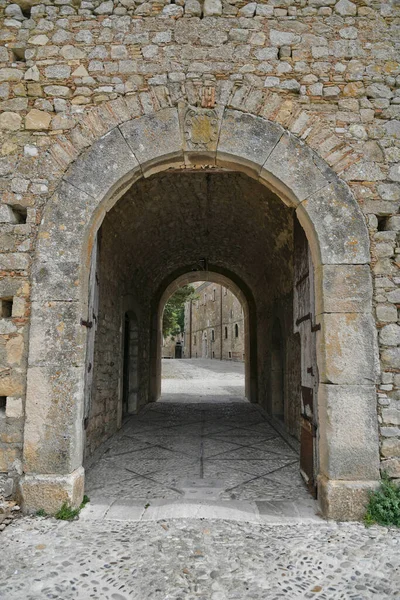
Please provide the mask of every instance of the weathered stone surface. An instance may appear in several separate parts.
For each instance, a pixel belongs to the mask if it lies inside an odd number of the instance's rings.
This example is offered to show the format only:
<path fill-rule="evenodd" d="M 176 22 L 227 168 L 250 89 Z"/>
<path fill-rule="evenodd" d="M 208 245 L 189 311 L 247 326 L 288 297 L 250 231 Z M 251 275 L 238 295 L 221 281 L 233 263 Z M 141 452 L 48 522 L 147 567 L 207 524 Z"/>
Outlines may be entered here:
<path fill-rule="evenodd" d="M 324 312 L 329 313 L 371 313 L 372 303 L 372 282 L 370 268 L 368 265 L 346 265 L 327 264 L 319 266 L 315 271 L 316 289 L 316 315 Z"/>
<path fill-rule="evenodd" d="M 183 160 L 182 139 L 179 124 L 178 111 L 173 108 L 166 108 L 153 115 L 148 115 L 135 119 L 123 124 L 120 128 L 124 137 L 139 163 L 144 175 L 148 177 L 151 173 L 168 168 L 173 165 L 181 164 Z"/>
<path fill-rule="evenodd" d="M 217 164 L 227 167 L 238 168 L 254 176 L 259 174 L 260 170 L 281 136 L 283 132 L 282 128 L 278 125 L 252 115 L 233 110 L 226 110 L 222 121 L 217 152 Z"/>
<path fill-rule="evenodd" d="M 22 417 L 24 413 L 23 409 L 23 405 L 22 398 L 8 397 L 6 404 L 6 418 L 18 419 Z"/>
<path fill-rule="evenodd" d="M 0 223 L 9 223 L 14 224 L 18 223 L 18 220 L 16 216 L 12 210 L 10 206 L 4 204 L 0 204 Z"/>
<path fill-rule="evenodd" d="M 400 459 L 398 458 L 389 458 L 391 459 L 383 460 L 381 466 L 382 472 L 386 472 L 389 477 L 397 479 L 400 478 Z"/>
<path fill-rule="evenodd" d="M 319 255 L 322 264 L 364 264 L 370 261 L 369 239 L 364 218 L 359 207 L 345 184 L 339 181 L 333 181 L 303 201 L 297 208 L 297 215 L 308 236 L 309 243 L 314 250 L 314 257 Z"/>
<path fill-rule="evenodd" d="M 395 403 L 388 408 L 382 409 L 382 419 L 386 425 L 400 425 L 400 403 Z"/>
<path fill-rule="evenodd" d="M 71 166 L 64 179 L 79 189 L 93 197 L 103 198 L 110 197 L 117 189 L 140 176 L 139 163 L 118 128 L 114 128 L 91 147 L 81 159 Z"/>
<path fill-rule="evenodd" d="M 328 167 L 314 154 L 310 148 L 290 134 L 285 133 L 276 145 L 265 163 L 261 172 L 261 178 L 271 182 L 273 186 L 287 196 L 288 201 L 295 205 L 329 183 L 329 178 L 333 176 L 329 171 Z"/>
<path fill-rule="evenodd" d="M 378 304 L 376 307 L 376 313 L 378 321 L 387 322 L 393 322 L 398 320 L 398 314 L 397 309 L 394 305 L 390 304 Z"/>
<path fill-rule="evenodd" d="M 379 339 L 380 343 L 386 346 L 396 346 L 400 344 L 400 327 L 396 324 L 390 324 L 385 326 L 380 330 L 379 335 Z"/>
<path fill-rule="evenodd" d="M 29 356 L 29 366 L 44 366 L 64 364 L 79 365 L 84 361 L 84 346 L 86 339 L 86 329 L 80 324 L 81 308 L 77 302 L 50 302 L 41 303 L 33 302 L 31 308 L 33 316 L 30 333 Z"/>
<path fill-rule="evenodd" d="M 355 16 L 357 13 L 357 5 L 349 0 L 338 0 L 340 1 L 335 4 L 335 11 L 342 16 Z"/>
<path fill-rule="evenodd" d="M 383 439 L 381 445 L 381 450 L 382 456 L 387 457 L 400 457 L 400 439 Z"/>
<path fill-rule="evenodd" d="M 360 313 L 333 313 L 320 315 L 321 331 L 317 338 L 319 362 L 319 373 L 320 381 L 324 383 L 331 383 L 339 385 L 370 385 L 376 382 L 378 370 L 378 361 L 376 337 L 374 323 L 371 315 Z"/>
<path fill-rule="evenodd" d="M 25 119 L 25 128 L 28 130 L 44 130 L 48 129 L 51 121 L 51 115 L 44 111 L 36 110 L 38 109 L 32 109 L 27 115 Z"/>
<path fill-rule="evenodd" d="M 383 348 L 381 352 L 381 362 L 383 366 L 388 368 L 395 369 L 400 369 L 400 348 L 396 347 L 391 347 L 387 348 Z"/>
<path fill-rule="evenodd" d="M 54 366 L 48 367 L 28 367 L 28 374 L 26 404 L 25 408 L 26 414 L 24 449 L 24 473 L 48 474 L 53 473 L 70 473 L 81 466 L 82 456 L 82 425 L 83 397 L 84 389 L 82 376 L 84 367 L 70 364 L 67 368 L 54 370 Z M 57 405 L 62 406 L 62 410 L 58 410 Z M 45 420 L 42 415 L 48 415 Z"/>
<path fill-rule="evenodd" d="M 21 483 L 21 494 L 23 498 L 23 510 L 28 513 L 36 512 L 40 506 L 47 514 L 55 514 L 64 502 L 73 507 L 78 507 L 82 501 L 84 488 L 84 469 L 81 467 L 69 475 L 25 475 Z"/>
<path fill-rule="evenodd" d="M 204 0 L 203 9 L 204 16 L 217 16 L 222 14 L 222 4 L 221 0 Z"/>
<path fill-rule="evenodd" d="M 16 113 L 7 111 L 0 114 L 0 129 L 12 131 L 16 131 L 20 129 L 22 121 L 22 119 L 20 115 Z"/>
<path fill-rule="evenodd" d="M 22 79 L 23 75 L 23 71 L 16 68 L 1 68 L 0 71 L 0 81 L 3 81 L 18 82 Z"/>
<path fill-rule="evenodd" d="M 374 386 L 354 385 L 347 386 L 321 384 L 318 389 L 318 411 L 320 423 L 320 434 L 319 451 L 321 474 L 332 480 L 373 480 L 379 478 L 379 461 L 376 393 Z"/>
<path fill-rule="evenodd" d="M 379 480 L 373 481 L 352 481 L 330 480 L 322 476 L 318 483 L 318 494 L 323 513 L 328 518 L 343 521 L 363 519 L 370 494 L 373 490 L 377 489 L 379 485 Z"/>

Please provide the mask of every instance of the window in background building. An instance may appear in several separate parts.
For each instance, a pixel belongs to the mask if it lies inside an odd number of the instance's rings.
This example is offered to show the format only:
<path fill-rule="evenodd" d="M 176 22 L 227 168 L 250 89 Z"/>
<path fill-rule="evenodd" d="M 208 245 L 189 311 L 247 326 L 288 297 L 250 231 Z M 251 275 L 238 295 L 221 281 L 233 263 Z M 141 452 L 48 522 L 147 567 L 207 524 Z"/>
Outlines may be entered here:
<path fill-rule="evenodd" d="M 235 324 L 235 337 L 237 338 L 239 335 L 239 328 L 237 324 Z"/>

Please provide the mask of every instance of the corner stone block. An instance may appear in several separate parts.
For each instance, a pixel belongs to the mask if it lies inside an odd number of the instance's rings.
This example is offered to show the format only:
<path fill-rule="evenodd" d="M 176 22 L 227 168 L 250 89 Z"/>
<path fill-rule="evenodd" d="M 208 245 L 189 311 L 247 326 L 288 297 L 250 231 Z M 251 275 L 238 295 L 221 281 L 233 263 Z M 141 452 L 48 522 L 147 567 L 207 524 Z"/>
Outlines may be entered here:
<path fill-rule="evenodd" d="M 325 478 L 321 478 L 318 482 L 318 496 L 322 511 L 326 518 L 342 521 L 348 521 L 361 520 L 365 513 L 370 491 L 371 492 L 379 486 L 379 481 L 332 481 Z"/>
<path fill-rule="evenodd" d="M 81 466 L 83 446 L 84 370 L 84 366 L 73 366 L 66 364 L 55 366 L 29 367 L 27 376 L 26 417 L 24 436 L 24 472 L 30 474 L 70 473 Z"/>
<path fill-rule="evenodd" d="M 296 212 L 299 220 L 306 233 L 313 252 L 313 256 L 319 256 L 320 264 L 366 264 L 370 262 L 369 237 L 364 217 L 357 203 L 346 184 L 336 180 L 302 202 L 297 208 Z"/>
<path fill-rule="evenodd" d="M 90 263 L 90 256 L 85 256 L 87 229 L 99 204 L 96 199 L 67 182 L 63 182 L 46 207 L 38 236 L 36 254 L 32 269 L 32 299 L 36 301 L 59 300 L 68 301 L 80 299 L 80 279 L 83 273 L 82 269 Z M 49 298 L 49 289 L 51 289 L 51 298 Z"/>
<path fill-rule="evenodd" d="M 32 513 L 42 509 L 49 514 L 55 514 L 65 502 L 73 508 L 77 508 L 82 502 L 84 490 L 84 469 L 80 467 L 72 473 L 67 475 L 25 475 L 20 484 L 19 494 L 21 497 L 20 501 L 24 513 Z"/>
<path fill-rule="evenodd" d="M 117 126 L 93 144 L 70 168 L 63 179 L 92 197 L 100 200 L 111 197 L 120 188 L 132 183 L 141 177 L 141 171 L 137 160 L 122 135 Z"/>
<path fill-rule="evenodd" d="M 253 177 L 258 177 L 262 166 L 283 134 L 283 128 L 279 125 L 253 115 L 234 110 L 226 110 L 223 117 L 217 151 L 217 165 L 228 168 L 239 169 Z"/>
<path fill-rule="evenodd" d="M 46 207 L 38 235 L 37 252 L 38 259 L 50 263 L 54 261 L 71 262 L 80 262 L 82 255 L 82 249 L 88 225 L 91 221 L 94 212 L 98 206 L 98 201 L 94 198 L 76 187 L 63 181 Z"/>
<path fill-rule="evenodd" d="M 316 301 L 316 314 L 327 313 L 371 313 L 372 309 L 372 279 L 369 265 L 331 265 L 321 265 L 315 269 Z"/>
<path fill-rule="evenodd" d="M 328 166 L 305 144 L 289 133 L 285 132 L 263 166 L 260 176 L 261 180 L 274 187 L 287 203 L 295 206 L 309 196 L 328 184 L 334 175 Z"/>
<path fill-rule="evenodd" d="M 368 313 L 324 313 L 317 318 L 321 325 L 321 330 L 317 335 L 317 346 L 319 373 L 319 379 L 321 383 L 330 383 L 340 385 L 371 385 L 376 383 L 379 370 L 376 329 L 373 317 Z"/>
<path fill-rule="evenodd" d="M 32 316 L 30 332 L 29 353 L 29 366 L 44 366 L 64 364 L 73 365 L 84 364 L 84 347 L 86 339 L 86 328 L 80 324 L 81 313 L 79 302 L 50 302 L 41 303 L 32 302 Z"/>
<path fill-rule="evenodd" d="M 356 385 L 352 386 L 319 384 L 318 393 L 319 447 L 320 472 L 328 478 L 335 480 L 379 480 L 379 445 L 376 390 L 374 386 Z"/>
<path fill-rule="evenodd" d="M 140 164 L 144 176 L 148 177 L 152 174 L 171 167 L 183 164 L 183 140 L 179 124 L 178 110 L 175 108 L 165 108 L 156 113 L 143 116 L 132 120 L 121 125 L 120 129 L 129 146 Z"/>

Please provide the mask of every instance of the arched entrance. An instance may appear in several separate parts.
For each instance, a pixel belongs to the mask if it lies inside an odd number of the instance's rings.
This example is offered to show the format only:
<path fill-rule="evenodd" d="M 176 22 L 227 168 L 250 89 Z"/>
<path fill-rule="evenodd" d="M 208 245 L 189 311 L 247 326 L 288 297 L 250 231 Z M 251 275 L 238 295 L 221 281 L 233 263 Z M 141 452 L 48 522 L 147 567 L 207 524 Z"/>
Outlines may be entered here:
<path fill-rule="evenodd" d="M 205 165 L 245 173 L 275 194 L 295 213 L 305 232 L 311 249 L 315 272 L 315 323 L 321 326 L 316 332 L 319 444 L 318 484 L 324 513 L 332 517 L 351 518 L 358 514 L 366 493 L 378 478 L 377 425 L 374 383 L 376 368 L 376 343 L 371 311 L 368 235 L 362 215 L 348 189 L 317 155 L 278 125 L 259 117 L 227 109 L 215 115 L 213 123 L 220 133 L 197 145 L 183 132 L 191 125 L 173 108 L 166 108 L 155 114 L 131 120 L 110 131 L 73 165 L 47 207 L 41 227 L 33 275 L 33 296 L 24 451 L 25 475 L 22 485 L 22 493 L 27 509 L 37 508 L 39 493 L 42 506 L 52 511 L 64 498 L 78 504 L 83 490 L 83 399 L 85 375 L 86 327 L 80 322 L 87 320 L 88 276 L 93 239 L 106 213 L 137 180 L 168 169 L 196 168 Z M 362 287 L 368 292 L 362 301 L 354 301 L 354 287 Z M 209 112 L 196 109 L 206 125 Z M 143 356 L 147 361 L 150 348 L 143 348 Z M 355 345 L 359 348 L 356 357 L 353 351 Z M 42 338 L 47 340 L 43 351 Z"/>

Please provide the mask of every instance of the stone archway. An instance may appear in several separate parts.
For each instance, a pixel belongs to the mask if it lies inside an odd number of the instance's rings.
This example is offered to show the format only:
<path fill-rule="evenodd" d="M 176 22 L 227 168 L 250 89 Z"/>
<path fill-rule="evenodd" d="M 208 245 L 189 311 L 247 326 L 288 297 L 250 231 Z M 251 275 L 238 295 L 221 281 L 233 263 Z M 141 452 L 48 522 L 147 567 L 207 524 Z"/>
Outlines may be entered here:
<path fill-rule="evenodd" d="M 243 308 L 245 337 L 244 341 L 245 351 L 245 397 L 252 402 L 257 402 L 256 372 L 257 368 L 257 347 L 254 342 L 255 338 L 254 332 L 256 325 L 254 303 L 251 293 L 242 281 L 234 281 L 235 277 L 233 274 L 223 273 L 211 270 L 203 271 L 191 271 L 185 273 L 172 275 L 164 284 L 157 295 L 155 301 L 158 306 L 155 310 L 156 322 L 153 326 L 154 335 L 152 355 L 154 359 L 152 371 L 155 375 L 151 385 L 150 397 L 154 400 L 159 399 L 161 392 L 161 359 L 162 317 L 165 304 L 168 299 L 176 290 L 185 285 L 201 280 L 216 283 L 230 290 L 239 300 Z M 177 278 L 170 281 L 173 276 Z M 202 342 L 204 342 L 204 334 Z"/>
<path fill-rule="evenodd" d="M 167 169 L 192 169 L 207 165 L 244 172 L 274 191 L 285 203 L 294 208 L 310 244 L 316 273 L 316 316 L 321 326 L 317 346 L 319 374 L 318 407 L 320 430 L 320 463 L 319 484 L 322 506 L 327 517 L 352 518 L 358 515 L 367 491 L 379 477 L 375 382 L 377 359 L 375 332 L 371 311 L 371 291 L 369 241 L 364 219 L 348 188 L 312 150 L 278 125 L 257 116 L 221 107 L 211 110 L 184 107 L 163 109 L 156 113 L 133 119 L 113 129 L 99 140 L 72 165 L 46 208 L 40 230 L 33 270 L 32 311 L 28 366 L 24 460 L 25 473 L 21 486 L 24 505 L 28 510 L 40 507 L 53 511 L 65 500 L 78 504 L 83 493 L 82 428 L 86 328 L 82 324 L 87 318 L 88 276 L 93 239 L 107 211 L 136 180 Z"/>

